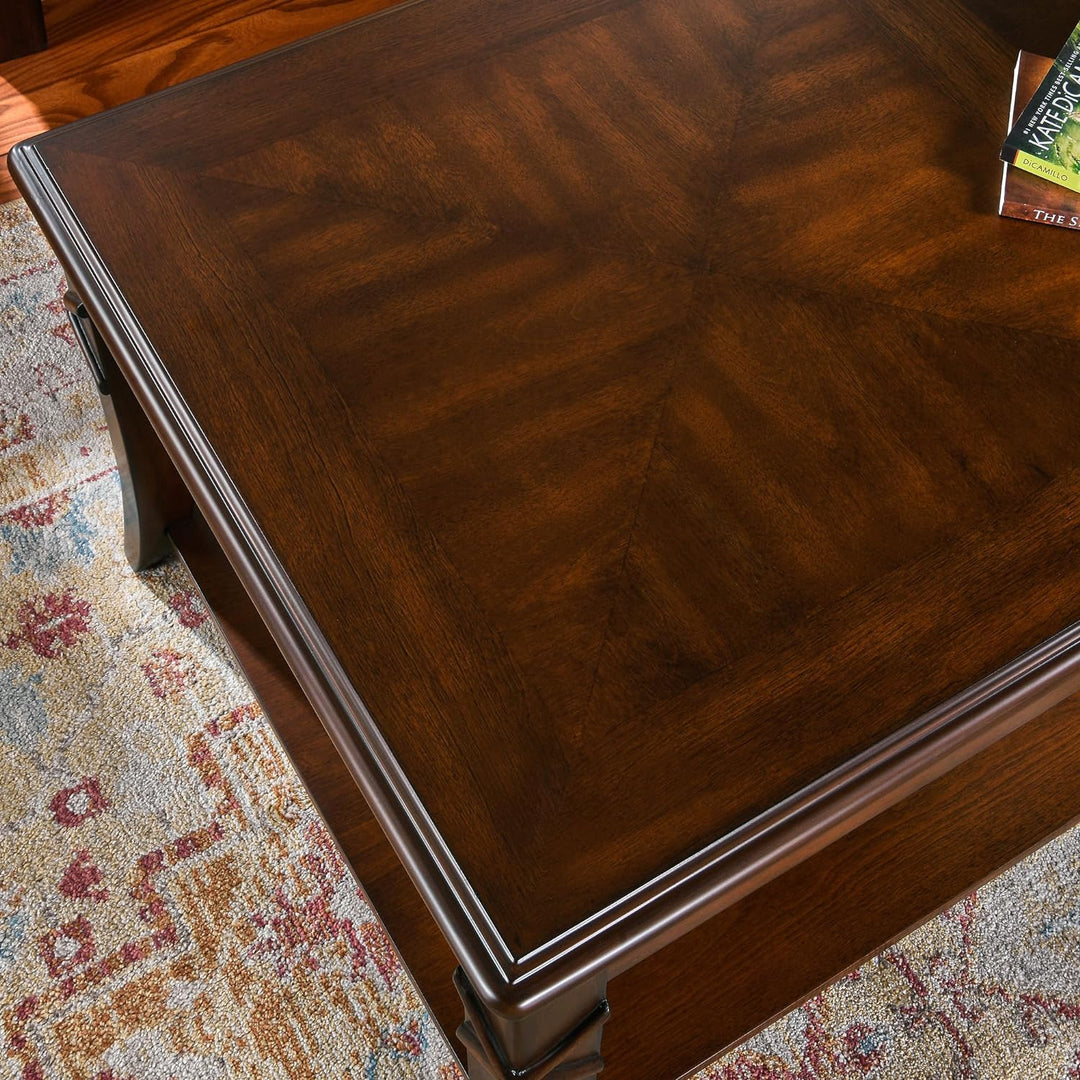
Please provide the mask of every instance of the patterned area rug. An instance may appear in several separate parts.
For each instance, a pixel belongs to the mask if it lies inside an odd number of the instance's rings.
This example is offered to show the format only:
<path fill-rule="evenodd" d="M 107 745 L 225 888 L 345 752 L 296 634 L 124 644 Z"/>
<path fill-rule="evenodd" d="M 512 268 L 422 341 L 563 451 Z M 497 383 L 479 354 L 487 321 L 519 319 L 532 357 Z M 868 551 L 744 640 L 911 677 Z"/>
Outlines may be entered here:
<path fill-rule="evenodd" d="M 356 881 L 339 856 L 183 570 L 169 563 L 136 577 L 123 561 L 116 475 L 96 396 L 63 316 L 61 273 L 21 202 L 0 207 L 0 1017 L 3 1025 L 0 1075 L 26 1080 L 217 1080 L 221 1078 L 461 1078 L 461 1072 Z M 944 1078 L 1080 1080 L 1080 833 L 1062 838 L 698 1075 L 697 1080 L 940 1080 Z"/>

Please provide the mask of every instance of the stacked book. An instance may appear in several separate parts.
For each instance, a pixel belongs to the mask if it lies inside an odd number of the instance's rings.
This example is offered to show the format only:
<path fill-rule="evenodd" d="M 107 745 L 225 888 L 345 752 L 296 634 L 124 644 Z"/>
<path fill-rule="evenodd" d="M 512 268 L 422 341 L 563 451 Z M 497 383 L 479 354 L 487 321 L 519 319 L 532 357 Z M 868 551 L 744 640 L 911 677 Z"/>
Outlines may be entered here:
<path fill-rule="evenodd" d="M 1014 75 L 1009 131 L 1001 155 L 1005 162 L 1000 207 L 1001 215 L 1080 230 L 1080 26 L 1076 27 L 1054 61 L 1026 52 L 1020 52 Z"/>

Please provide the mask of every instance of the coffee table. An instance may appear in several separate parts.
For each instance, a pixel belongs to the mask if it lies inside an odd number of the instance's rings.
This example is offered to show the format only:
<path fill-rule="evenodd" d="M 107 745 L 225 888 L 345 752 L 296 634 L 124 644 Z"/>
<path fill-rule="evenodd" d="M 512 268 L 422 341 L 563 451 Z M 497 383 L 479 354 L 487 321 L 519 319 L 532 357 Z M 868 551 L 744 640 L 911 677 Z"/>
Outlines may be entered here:
<path fill-rule="evenodd" d="M 612 1078 L 676 1076 L 728 1045 L 1068 824 L 1079 813 L 1080 711 L 1080 483 L 1076 238 L 995 216 L 997 160 L 1019 29 L 991 2 L 936 7 L 932 25 L 911 0 L 762 5 L 738 0 L 423 0 L 34 139 L 11 152 L 12 172 L 70 275 L 72 311 L 103 392 L 123 482 L 127 553 L 137 568 L 162 556 L 175 536 L 346 852 L 410 917 L 382 911 L 442 1024 L 452 1028 L 451 965 L 470 1077 L 584 1080 L 606 1066 Z M 386 864 L 359 790 L 403 866 Z M 1063 4 L 1038 21 L 1064 38 L 1071 16 Z"/>

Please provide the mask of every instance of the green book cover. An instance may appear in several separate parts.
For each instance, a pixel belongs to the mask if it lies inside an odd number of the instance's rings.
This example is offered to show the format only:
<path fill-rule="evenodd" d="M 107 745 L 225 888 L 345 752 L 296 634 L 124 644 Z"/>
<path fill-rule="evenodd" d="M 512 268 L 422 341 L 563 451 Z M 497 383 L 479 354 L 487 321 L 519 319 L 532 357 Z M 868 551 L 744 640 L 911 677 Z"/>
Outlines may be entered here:
<path fill-rule="evenodd" d="M 1071 33 L 1030 102 L 1025 106 L 1007 137 L 1001 153 L 1003 159 L 1017 167 L 1054 182 L 1076 192 L 1080 192 L 1080 24 Z"/>

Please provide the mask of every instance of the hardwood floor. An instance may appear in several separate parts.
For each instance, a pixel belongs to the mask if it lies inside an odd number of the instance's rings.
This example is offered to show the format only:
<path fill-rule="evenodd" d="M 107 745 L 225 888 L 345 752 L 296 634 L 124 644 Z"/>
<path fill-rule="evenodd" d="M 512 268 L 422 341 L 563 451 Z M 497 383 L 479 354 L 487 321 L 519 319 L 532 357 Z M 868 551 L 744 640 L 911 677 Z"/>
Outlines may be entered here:
<path fill-rule="evenodd" d="M 7 151 L 13 144 L 36 133 L 67 123 L 364 15 L 388 5 L 387 0 L 117 0 L 103 5 L 99 0 L 45 0 L 45 15 L 50 47 L 43 52 L 0 63 L 0 203 L 19 196 L 6 169 Z"/>

